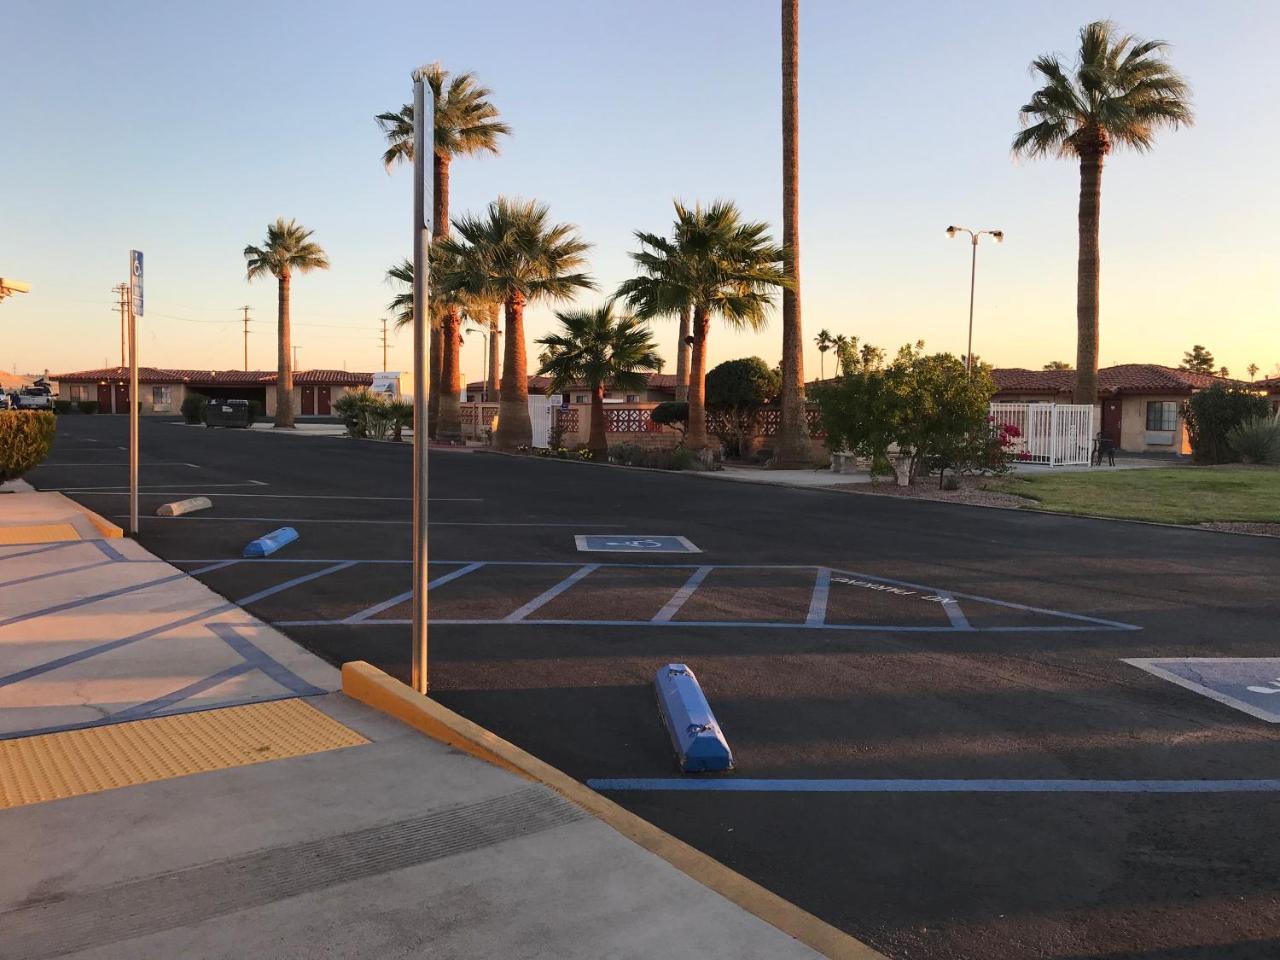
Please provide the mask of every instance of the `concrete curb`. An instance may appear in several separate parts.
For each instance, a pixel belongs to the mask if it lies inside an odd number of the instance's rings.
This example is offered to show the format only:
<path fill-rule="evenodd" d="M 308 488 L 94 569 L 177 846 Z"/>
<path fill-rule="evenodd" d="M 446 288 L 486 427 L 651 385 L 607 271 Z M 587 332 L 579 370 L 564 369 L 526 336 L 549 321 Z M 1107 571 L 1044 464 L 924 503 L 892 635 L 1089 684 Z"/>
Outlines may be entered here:
<path fill-rule="evenodd" d="M 832 960 L 887 960 L 882 954 L 668 834 L 539 759 L 401 683 L 366 662 L 358 661 L 342 665 L 343 694 L 389 715 L 442 742 L 530 780 L 544 784 L 634 842 L 753 915 Z"/>
<path fill-rule="evenodd" d="M 123 529 L 74 500 L 57 491 L 53 491 L 73 509 L 83 515 L 96 530 L 101 534 L 104 539 L 121 539 L 124 535 Z"/>

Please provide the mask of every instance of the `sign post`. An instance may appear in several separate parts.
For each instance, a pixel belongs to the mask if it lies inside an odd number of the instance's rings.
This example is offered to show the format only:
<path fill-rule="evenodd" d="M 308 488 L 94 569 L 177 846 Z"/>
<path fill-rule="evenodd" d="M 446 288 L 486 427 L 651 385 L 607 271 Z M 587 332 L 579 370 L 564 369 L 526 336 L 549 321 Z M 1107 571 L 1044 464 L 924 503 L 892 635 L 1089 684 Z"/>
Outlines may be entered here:
<path fill-rule="evenodd" d="M 411 677 L 413 689 L 425 694 L 428 689 L 427 624 L 428 581 L 428 404 L 430 315 L 428 306 L 429 272 L 428 252 L 431 240 L 431 227 L 427 218 L 425 177 L 429 158 L 434 152 L 434 102 L 428 107 L 424 80 L 420 71 L 414 73 L 413 242 L 413 409 L 413 576 Z"/>
<path fill-rule="evenodd" d="M 128 320 L 128 347 L 130 371 L 129 402 L 129 501 L 130 533 L 135 536 L 139 533 L 139 412 L 140 403 L 136 329 L 136 317 L 144 314 L 143 255 L 141 251 L 131 250 L 129 254 L 129 274 L 130 280 Z"/>

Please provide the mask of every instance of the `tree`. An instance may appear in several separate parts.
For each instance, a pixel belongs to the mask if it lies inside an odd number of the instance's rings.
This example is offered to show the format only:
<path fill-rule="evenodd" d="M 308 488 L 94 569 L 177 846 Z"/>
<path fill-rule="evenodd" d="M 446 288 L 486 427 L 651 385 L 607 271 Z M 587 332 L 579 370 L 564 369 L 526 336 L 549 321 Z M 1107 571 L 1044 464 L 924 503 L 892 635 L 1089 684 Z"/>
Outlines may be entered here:
<path fill-rule="evenodd" d="M 835 366 L 834 375 L 839 376 L 843 369 L 843 359 L 851 343 L 850 337 L 843 334 L 837 334 L 832 339 L 832 347 L 835 352 Z M 856 344 L 857 339 L 855 336 L 851 341 Z"/>
<path fill-rule="evenodd" d="M 1224 365 L 1219 368 L 1216 373 L 1216 376 L 1220 377 L 1225 379 L 1230 377 L 1230 372 L 1229 368 Z"/>
<path fill-rule="evenodd" d="M 1096 21 L 1080 29 L 1080 45 L 1074 67 L 1069 68 L 1053 53 L 1035 58 L 1030 67 L 1045 83 L 1019 111 L 1023 127 L 1011 144 L 1016 155 L 1074 157 L 1079 161 L 1080 185 L 1078 216 L 1077 341 L 1075 404 L 1096 403 L 1099 342 L 1099 234 L 1101 179 L 1104 158 L 1118 144 L 1144 153 L 1152 147 L 1156 131 L 1164 127 L 1176 128 L 1193 123 L 1189 86 L 1163 56 L 1167 44 L 1122 34 L 1110 21 Z"/>
<path fill-rule="evenodd" d="M 443 261 L 435 279 L 442 294 L 461 293 L 480 301 L 501 300 L 504 304 L 506 332 L 498 427 L 494 440 L 498 449 L 509 450 L 532 443 L 532 429 L 528 411 L 528 387 L 523 315 L 526 304 L 567 299 L 580 289 L 594 289 L 594 283 L 582 270 L 589 245 L 578 237 L 575 225 L 550 223 L 548 207 L 536 202 L 501 197 L 489 204 L 484 216 L 465 216 L 452 222 L 456 233 L 437 242 Z"/>
<path fill-rule="evenodd" d="M 587 446 L 595 459 L 604 463 L 608 457 L 604 403 L 605 389 L 610 385 L 621 391 L 643 391 L 647 385 L 647 373 L 659 371 L 663 363 L 648 327 L 629 315 L 615 315 L 612 299 L 598 308 L 557 311 L 559 329 L 536 341 L 543 349 L 539 375 L 551 377 L 551 393 L 563 392 L 573 385 L 581 383 L 591 392 L 590 428 Z"/>
<path fill-rule="evenodd" d="M 690 356 L 692 339 L 690 334 L 692 313 L 690 305 L 686 303 L 679 309 L 679 325 L 677 349 L 676 383 L 675 394 L 677 400 L 687 401 L 689 381 Z"/>
<path fill-rule="evenodd" d="M 690 362 L 688 447 L 705 460 L 707 444 L 705 397 L 706 343 L 712 317 L 718 317 L 733 329 L 760 329 L 766 324 L 766 310 L 773 304 L 773 291 L 790 283 L 783 266 L 784 251 L 771 241 L 765 223 L 744 223 L 736 206 L 730 201 L 716 201 L 706 208 L 699 205 L 691 209 L 676 201 L 676 218 L 672 239 L 641 232 L 635 234 L 642 248 L 631 255 L 642 275 L 623 282 L 617 292 L 642 320 L 679 312 L 687 304 L 692 310 L 693 341 Z"/>
<path fill-rule="evenodd" d="M 1192 452 L 1192 461 L 1197 464 L 1211 464 L 1233 462 L 1239 458 L 1231 446 L 1229 436 L 1238 426 L 1252 420 L 1267 417 L 1272 413 L 1268 399 L 1246 389 L 1228 389 L 1219 383 L 1210 388 L 1194 393 L 1182 408 Z"/>
<path fill-rule="evenodd" d="M 1054 360 L 1045 364 L 1043 369 L 1049 371 L 1069 371 L 1073 369 L 1069 362 L 1060 360 Z"/>
<path fill-rule="evenodd" d="M 1191 351 L 1185 352 L 1182 362 L 1179 366 L 1180 370 L 1209 375 L 1214 375 L 1216 368 L 1216 363 L 1213 354 L 1202 345 L 1196 344 Z"/>
<path fill-rule="evenodd" d="M 1246 369 L 1249 375 L 1251 381 L 1256 379 L 1256 376 L 1260 368 L 1256 363 L 1250 363 Z"/>
<path fill-rule="evenodd" d="M 424 68 L 421 74 L 431 92 L 434 106 L 433 187 L 434 206 L 432 224 L 435 241 L 449 235 L 450 166 L 453 158 L 483 153 L 498 154 L 498 137 L 510 134 L 510 127 L 499 119 L 498 111 L 490 102 L 491 91 L 478 83 L 469 71 L 452 77 L 437 63 Z M 429 435 L 453 440 L 461 437 L 460 400 L 461 391 L 459 354 L 462 315 L 455 305 L 440 311 L 432 310 L 433 334 L 431 339 L 428 423 Z M 397 163 L 413 161 L 414 105 L 406 103 L 398 112 L 381 113 L 375 118 L 388 144 L 382 158 L 388 173 Z"/>
<path fill-rule="evenodd" d="M 798 83 L 799 25 L 799 0 L 781 0 L 781 26 L 783 221 L 783 244 L 790 283 L 782 291 L 782 309 L 781 410 L 774 456 L 769 466 L 777 468 L 807 466 L 812 458 L 809 440 L 803 366 L 803 341 L 800 286 Z"/>
<path fill-rule="evenodd" d="M 727 444 L 731 455 L 744 456 L 748 440 L 756 431 L 760 412 L 764 406 L 777 400 L 781 387 L 781 375 L 779 369 L 770 369 L 759 356 L 723 362 L 706 374 L 706 409 L 713 419 L 716 434 Z"/>
<path fill-rule="evenodd" d="M 820 353 L 820 379 L 825 380 L 825 353 L 832 349 L 835 345 L 834 339 L 828 330 L 822 328 L 815 338 L 815 343 Z"/>
<path fill-rule="evenodd" d="M 277 370 L 275 428 L 290 428 L 294 427 L 290 302 L 292 273 L 304 273 L 314 270 L 328 270 L 330 265 L 325 251 L 310 239 L 313 231 L 306 229 L 292 219 L 287 222 L 279 217 L 274 224 L 268 224 L 265 243 L 261 246 L 249 245 L 244 248 L 247 281 L 269 274 L 278 279 L 278 366 Z"/>
<path fill-rule="evenodd" d="M 676 447 L 683 447 L 687 433 L 689 412 L 687 400 L 673 400 L 660 403 L 650 412 L 650 419 L 657 424 L 671 427 L 679 432 L 680 439 Z"/>

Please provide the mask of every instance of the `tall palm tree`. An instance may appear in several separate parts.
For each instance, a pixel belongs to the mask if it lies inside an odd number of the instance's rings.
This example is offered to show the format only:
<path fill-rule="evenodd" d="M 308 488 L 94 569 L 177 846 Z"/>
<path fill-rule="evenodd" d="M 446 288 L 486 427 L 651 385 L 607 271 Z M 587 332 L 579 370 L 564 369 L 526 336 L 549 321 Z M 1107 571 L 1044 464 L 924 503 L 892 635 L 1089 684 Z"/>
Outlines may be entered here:
<path fill-rule="evenodd" d="M 820 373 L 821 379 L 825 380 L 825 353 L 832 349 L 835 344 L 834 339 L 828 330 L 824 328 L 819 332 L 815 338 L 815 342 L 820 353 Z"/>
<path fill-rule="evenodd" d="M 543 349 L 539 374 L 551 377 L 551 393 L 561 392 L 580 382 L 591 391 L 590 432 L 587 446 L 595 459 L 603 461 L 608 455 L 604 406 L 604 397 L 607 385 L 625 391 L 642 391 L 647 383 L 647 373 L 660 371 L 662 362 L 650 330 L 642 321 L 628 315 L 615 315 L 612 300 L 594 309 L 579 309 L 556 312 L 561 328 L 536 341 Z"/>
<path fill-rule="evenodd" d="M 444 295 L 462 294 L 481 300 L 502 300 L 505 309 L 506 335 L 496 447 L 507 450 L 532 443 L 532 430 L 529 416 L 526 350 L 523 322 L 524 307 L 531 302 L 565 300 L 578 290 L 595 287 L 583 269 L 589 245 L 578 237 L 575 225 L 550 223 L 548 207 L 536 202 L 501 197 L 489 204 L 484 216 L 465 216 L 452 222 L 456 232 L 438 242 L 442 263 L 435 275 L 437 289 Z"/>
<path fill-rule="evenodd" d="M 492 91 L 478 83 L 470 71 L 452 77 L 437 63 L 423 69 L 423 77 L 432 94 L 434 109 L 433 188 L 434 205 L 431 224 L 437 241 L 449 234 L 450 165 L 454 157 L 485 153 L 498 154 L 498 137 L 510 134 L 510 126 L 498 119 L 499 113 L 489 100 Z M 455 308 L 433 313 L 433 333 L 430 350 L 429 435 L 455 439 L 461 436 L 459 357 L 461 338 L 461 313 Z M 388 144 L 382 157 L 388 172 L 398 163 L 413 161 L 413 104 L 405 104 L 400 111 L 378 114 L 376 119 Z"/>
<path fill-rule="evenodd" d="M 850 349 L 851 341 L 849 337 L 843 334 L 837 334 L 832 338 L 831 345 L 835 352 L 835 368 L 834 375 L 839 376 L 844 370 L 844 360 L 848 350 Z M 852 341 L 853 345 L 856 346 L 857 339 L 855 336 Z"/>
<path fill-rule="evenodd" d="M 312 270 L 329 269 L 330 264 L 325 251 L 311 239 L 312 233 L 292 219 L 277 218 L 274 224 L 268 224 L 265 243 L 261 246 L 249 245 L 244 248 L 248 282 L 269 273 L 278 280 L 278 368 L 277 373 L 275 427 L 291 428 L 295 425 L 292 399 L 293 379 L 291 350 L 290 307 L 291 282 L 293 273 L 305 273 Z"/>
<path fill-rule="evenodd" d="M 677 352 L 675 399 L 681 401 L 687 400 L 688 394 L 691 341 L 691 325 L 692 309 L 690 304 L 686 303 L 681 308 L 679 312 L 679 326 Z"/>
<path fill-rule="evenodd" d="M 718 316 L 732 328 L 761 329 L 766 323 L 766 309 L 772 305 L 773 290 L 791 283 L 784 266 L 784 251 L 771 240 L 765 223 L 744 223 L 735 204 L 719 200 L 706 207 L 687 208 L 678 201 L 672 239 L 636 231 L 641 250 L 631 254 L 642 275 L 622 283 L 617 292 L 642 320 L 678 312 L 686 303 L 692 307 L 692 346 L 689 391 L 689 425 L 686 443 L 690 449 L 704 455 L 707 445 L 705 402 L 706 344 L 712 316 Z"/>
<path fill-rule="evenodd" d="M 803 364 L 803 339 L 800 291 L 800 253 L 798 191 L 798 58 L 799 0 L 781 0 L 782 91 L 783 247 L 787 256 L 787 267 L 791 282 L 782 293 L 782 335 L 780 418 L 772 467 L 806 466 L 812 459 L 807 418 Z"/>
<path fill-rule="evenodd" d="M 1081 28 L 1076 63 L 1068 68 L 1054 53 L 1033 59 L 1030 69 L 1045 82 L 1020 109 L 1022 128 L 1011 144 L 1015 155 L 1038 157 L 1049 155 L 1078 159 L 1080 174 L 1078 229 L 1077 321 L 1078 327 L 1075 404 L 1096 403 L 1099 342 L 1099 229 L 1101 178 L 1104 159 L 1117 144 L 1145 152 L 1152 147 L 1157 129 L 1190 125 L 1194 120 L 1188 84 L 1164 57 L 1166 43 L 1122 34 L 1110 21 L 1096 21 Z"/>
<path fill-rule="evenodd" d="M 484 390 L 484 396 L 487 401 L 498 395 L 500 358 L 499 349 L 500 325 L 499 316 L 502 305 L 500 301 L 490 300 L 485 302 L 482 314 L 488 330 L 487 342 L 488 352 L 487 375 Z"/>

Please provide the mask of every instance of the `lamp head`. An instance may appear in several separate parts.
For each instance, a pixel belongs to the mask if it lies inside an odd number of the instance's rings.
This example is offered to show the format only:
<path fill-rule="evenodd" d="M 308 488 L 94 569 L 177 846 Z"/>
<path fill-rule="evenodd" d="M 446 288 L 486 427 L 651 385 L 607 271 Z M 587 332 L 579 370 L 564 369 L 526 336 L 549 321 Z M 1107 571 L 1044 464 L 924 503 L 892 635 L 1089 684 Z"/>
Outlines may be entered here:
<path fill-rule="evenodd" d="M 949 238 L 954 238 L 958 229 L 953 225 L 949 225 L 946 229 L 946 233 Z"/>
<path fill-rule="evenodd" d="M 1002 243 L 1004 239 L 1004 234 L 1003 230 L 991 230 L 991 235 L 997 243 Z"/>

